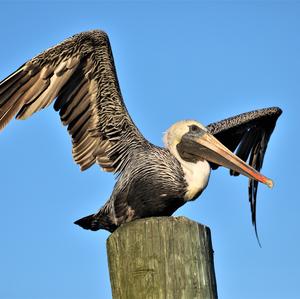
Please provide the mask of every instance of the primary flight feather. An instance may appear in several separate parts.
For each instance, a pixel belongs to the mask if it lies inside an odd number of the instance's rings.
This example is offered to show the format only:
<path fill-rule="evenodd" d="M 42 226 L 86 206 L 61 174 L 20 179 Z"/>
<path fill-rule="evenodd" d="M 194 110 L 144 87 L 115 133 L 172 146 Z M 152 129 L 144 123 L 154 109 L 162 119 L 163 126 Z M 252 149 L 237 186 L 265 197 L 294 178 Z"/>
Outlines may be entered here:
<path fill-rule="evenodd" d="M 211 169 L 223 166 L 228 167 L 233 175 L 243 174 L 249 178 L 249 198 L 251 206 L 252 220 L 256 231 L 256 201 L 258 181 L 272 187 L 272 181 L 259 173 L 262 165 L 268 142 L 281 111 L 278 107 L 266 108 L 238 115 L 209 125 L 205 127 L 197 121 L 189 120 L 178 122 L 171 127 L 164 136 L 165 148 L 155 146 L 145 139 L 133 122 L 127 110 L 122 98 L 108 36 L 102 31 L 94 30 L 77 34 L 31 59 L 0 83 L 0 130 L 2 130 L 15 115 L 17 119 L 25 119 L 34 113 L 48 106 L 54 101 L 54 109 L 59 112 L 62 123 L 66 126 L 72 139 L 74 161 L 84 170 L 96 163 L 104 170 L 118 174 L 114 189 L 109 199 L 99 211 L 75 222 L 84 228 L 92 230 L 105 229 L 112 232 L 123 223 L 144 217 L 170 215 L 183 204 L 198 197 L 207 186 Z M 250 166 L 244 162 L 249 161 Z"/>

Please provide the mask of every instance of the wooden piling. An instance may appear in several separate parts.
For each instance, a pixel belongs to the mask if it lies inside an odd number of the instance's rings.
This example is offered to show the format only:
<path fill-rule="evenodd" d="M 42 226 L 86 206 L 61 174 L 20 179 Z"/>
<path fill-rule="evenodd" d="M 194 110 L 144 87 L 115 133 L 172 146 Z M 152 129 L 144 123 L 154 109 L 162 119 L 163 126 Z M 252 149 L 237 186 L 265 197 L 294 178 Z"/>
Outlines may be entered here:
<path fill-rule="evenodd" d="M 113 299 L 190 299 L 194 298 L 205 299 L 217 299 L 217 292 L 214 268 L 210 229 L 203 225 L 199 224 L 184 217 L 154 217 L 136 220 L 121 226 L 107 239 L 107 250 Z"/>

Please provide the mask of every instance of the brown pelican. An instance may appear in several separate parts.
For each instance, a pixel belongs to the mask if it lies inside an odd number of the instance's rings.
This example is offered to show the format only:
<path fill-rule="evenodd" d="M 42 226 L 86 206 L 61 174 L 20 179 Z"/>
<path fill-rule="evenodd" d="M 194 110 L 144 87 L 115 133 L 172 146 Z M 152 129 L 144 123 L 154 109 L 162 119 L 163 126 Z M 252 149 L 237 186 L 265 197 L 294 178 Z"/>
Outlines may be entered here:
<path fill-rule="evenodd" d="M 272 187 L 272 181 L 259 173 L 270 136 L 281 113 L 278 107 L 262 109 L 242 114 L 205 126 L 193 120 L 182 121 L 173 125 L 164 135 L 165 148 L 158 147 L 147 141 L 134 124 L 124 104 L 117 77 L 110 45 L 107 35 L 101 31 L 95 30 L 78 34 L 34 57 L 0 83 L 0 130 L 4 128 L 15 115 L 17 119 L 25 119 L 39 110 L 48 106 L 55 100 L 54 109 L 59 112 L 62 121 L 72 138 L 74 160 L 83 171 L 97 162 L 103 170 L 117 174 L 117 180 L 113 191 L 109 199 L 99 211 L 74 222 L 84 228 L 92 230 L 106 229 L 111 232 L 123 223 L 144 217 L 170 215 L 188 201 L 196 199 L 207 186 L 211 169 L 215 169 L 220 165 L 229 168 L 232 175 L 242 174 L 249 177 L 249 196 L 253 222 L 256 230 L 256 200 L 258 181 Z M 235 156 L 231 151 L 237 151 Z"/>

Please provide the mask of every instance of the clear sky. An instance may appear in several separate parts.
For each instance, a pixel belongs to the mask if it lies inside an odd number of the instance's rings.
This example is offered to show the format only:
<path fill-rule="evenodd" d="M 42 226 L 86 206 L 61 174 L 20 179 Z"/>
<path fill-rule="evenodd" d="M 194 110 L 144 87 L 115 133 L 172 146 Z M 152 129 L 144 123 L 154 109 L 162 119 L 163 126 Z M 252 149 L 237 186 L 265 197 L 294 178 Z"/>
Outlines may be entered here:
<path fill-rule="evenodd" d="M 261 185 L 258 192 L 258 227 L 262 248 L 258 246 L 251 223 L 247 192 L 248 181 L 245 177 L 231 178 L 228 171 L 220 169 L 212 173 L 208 187 L 199 199 L 180 208 L 176 213 L 211 227 L 219 298 L 226 299 L 299 299 L 300 264 L 299 257 L 300 202 L 299 197 L 299 153 L 300 69 L 300 2 L 280 1 L 188 1 L 184 2 L 140 1 L 128 2 L 124 1 L 6 2 L 0 1 L 0 8 L 0 79 L 4 78 L 26 61 L 45 49 L 78 32 L 99 28 L 109 33 L 124 99 L 135 122 L 146 137 L 154 143 L 162 146 L 162 134 L 173 122 L 184 119 L 196 119 L 205 124 L 247 111 L 270 106 L 280 106 L 284 111 L 270 141 L 262 172 L 276 181 L 273 190 Z M 92 232 L 83 230 L 73 224 L 74 220 L 96 211 L 110 195 L 114 182 L 113 176 L 103 172 L 96 166 L 82 173 L 72 160 L 70 139 L 57 114 L 50 108 L 23 122 L 14 120 L 0 135 L 0 299 L 107 299 L 111 298 L 106 253 L 106 240 L 109 235 L 106 231 Z"/>

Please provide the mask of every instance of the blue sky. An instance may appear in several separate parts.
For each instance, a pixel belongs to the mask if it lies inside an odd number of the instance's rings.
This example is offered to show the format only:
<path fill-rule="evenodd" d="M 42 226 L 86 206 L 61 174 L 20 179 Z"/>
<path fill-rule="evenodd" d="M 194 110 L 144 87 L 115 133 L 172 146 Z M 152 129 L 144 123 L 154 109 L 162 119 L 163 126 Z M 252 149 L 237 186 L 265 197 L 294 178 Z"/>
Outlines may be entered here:
<path fill-rule="evenodd" d="M 124 99 L 135 122 L 146 137 L 154 143 L 162 146 L 162 133 L 174 122 L 184 119 L 196 119 L 206 124 L 240 113 L 269 106 L 280 106 L 284 111 L 270 141 L 262 172 L 276 181 L 273 190 L 261 185 L 258 192 L 258 227 L 262 248 L 258 246 L 250 219 L 250 211 L 247 196 L 247 179 L 230 177 L 227 170 L 220 169 L 212 173 L 208 187 L 199 199 L 182 207 L 175 213 L 210 226 L 212 234 L 219 299 L 263 299 L 300 298 L 298 285 L 300 276 L 299 245 L 299 175 L 297 170 L 299 166 L 300 56 L 300 2 L 293 1 L 199 1 L 173 2 L 152 1 L 142 2 L 110 1 L 25 2 L 1 1 L 0 6 L 1 45 L 0 50 L 0 79 L 4 78 L 27 60 L 47 48 L 78 32 L 97 28 L 105 30 L 109 34 Z M 54 110 L 50 108 L 25 121 L 13 121 L 0 135 L 0 233 L 1 237 L 0 256 L 0 299 L 68 299 L 111 298 L 106 256 L 106 240 L 109 235 L 105 230 L 93 233 L 73 225 L 73 221 L 99 209 L 110 195 L 114 182 L 113 176 L 103 172 L 96 166 L 82 173 L 72 160 L 70 139 Z"/>

